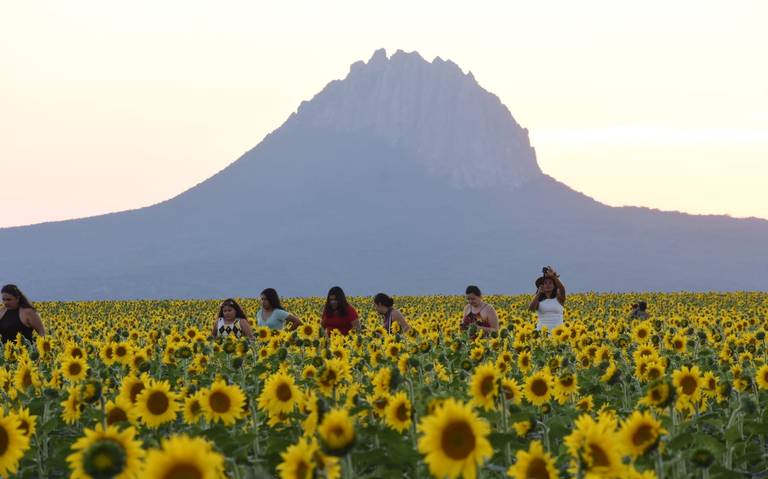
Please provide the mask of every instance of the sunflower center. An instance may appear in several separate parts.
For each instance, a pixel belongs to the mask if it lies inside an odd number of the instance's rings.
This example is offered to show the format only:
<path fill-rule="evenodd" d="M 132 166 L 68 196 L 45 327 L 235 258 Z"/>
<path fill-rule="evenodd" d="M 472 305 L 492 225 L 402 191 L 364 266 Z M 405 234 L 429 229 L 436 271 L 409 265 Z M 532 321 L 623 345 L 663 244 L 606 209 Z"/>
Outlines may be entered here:
<path fill-rule="evenodd" d="M 217 413 L 225 413 L 229 411 L 231 407 L 231 400 L 227 394 L 219 391 L 216 391 L 210 395 L 209 399 L 209 403 L 212 410 Z"/>
<path fill-rule="evenodd" d="M 651 368 L 648 372 L 648 375 L 650 379 L 657 379 L 660 377 L 660 373 L 659 369 L 655 368 Z"/>
<path fill-rule="evenodd" d="M 78 363 L 72 363 L 69 367 L 69 371 L 70 375 L 74 376 L 79 375 L 82 370 L 82 366 Z"/>
<path fill-rule="evenodd" d="M 608 467 L 611 465 L 608 457 L 605 451 L 597 444 L 591 443 L 593 444 L 589 444 L 589 449 L 591 453 L 592 459 L 592 463 L 593 467 Z"/>
<path fill-rule="evenodd" d="M 150 413 L 154 415 L 161 415 L 165 413 L 168 409 L 169 405 L 169 400 L 167 396 L 164 392 L 160 391 L 152 392 L 147 400 L 146 406 Z"/>
<path fill-rule="evenodd" d="M 125 356 L 127 353 L 126 347 L 120 346 L 116 348 L 115 353 L 118 356 Z"/>
<path fill-rule="evenodd" d="M 26 370 L 23 375 L 22 382 L 23 388 L 27 388 L 32 385 L 32 381 L 31 372 L 28 370 Z"/>
<path fill-rule="evenodd" d="M 276 395 L 278 399 L 282 402 L 286 402 L 292 399 L 293 395 L 291 389 L 289 385 L 282 382 L 276 389 Z"/>
<path fill-rule="evenodd" d="M 2 457 L 5 453 L 8 448 L 9 442 L 9 436 L 7 432 L 4 427 L 0 426 L 0 457 Z"/>
<path fill-rule="evenodd" d="M 493 391 L 494 387 L 494 378 L 491 376 L 487 376 L 482 379 L 481 385 L 480 389 L 483 396 L 488 396 Z"/>
<path fill-rule="evenodd" d="M 402 403 L 397 407 L 396 412 L 396 416 L 399 421 L 403 422 L 407 421 L 409 417 L 408 413 L 408 409 L 405 404 L 406 403 Z"/>
<path fill-rule="evenodd" d="M 537 396 L 542 397 L 546 395 L 548 391 L 548 387 L 547 382 L 541 379 L 537 379 L 532 382 L 531 386 L 531 390 L 533 394 Z"/>
<path fill-rule="evenodd" d="M 526 469 L 525 477 L 529 479 L 549 479 L 550 476 L 548 471 L 546 462 L 541 458 L 535 456 L 529 463 Z"/>
<path fill-rule="evenodd" d="M 560 382 L 561 386 L 565 387 L 567 388 L 572 386 L 575 379 L 571 376 L 567 376 L 562 378 L 561 377 Z"/>
<path fill-rule="evenodd" d="M 145 389 L 144 384 L 140 382 L 133 384 L 130 389 L 130 396 L 131 402 L 136 402 L 136 399 L 139 394 Z"/>
<path fill-rule="evenodd" d="M 83 468 L 87 474 L 95 479 L 105 479 L 114 477 L 121 473 L 125 467 L 126 461 L 125 452 L 121 445 L 110 439 L 106 439 L 97 442 L 85 451 L 83 458 Z"/>
<path fill-rule="evenodd" d="M 441 446 L 446 455 L 453 460 L 462 460 L 469 456 L 475 448 L 476 440 L 473 430 L 467 422 L 463 421 L 456 421 L 448 424 L 443 431 L 441 441 Z"/>
<path fill-rule="evenodd" d="M 684 376 L 680 382 L 683 393 L 687 395 L 693 395 L 697 388 L 697 382 L 695 378 L 691 376 Z"/>
<path fill-rule="evenodd" d="M 648 335 L 647 331 L 643 329 L 642 329 L 638 331 L 638 338 L 643 339 Z"/>
<path fill-rule="evenodd" d="M 24 434 L 25 435 L 29 435 L 29 431 L 30 425 L 27 421 L 26 419 L 20 419 L 19 428 Z"/>
<path fill-rule="evenodd" d="M 124 421 L 128 420 L 126 412 L 120 407 L 116 407 L 108 412 L 106 420 L 108 425 L 110 425 Z"/>
<path fill-rule="evenodd" d="M 199 401 L 195 400 L 190 405 L 190 410 L 191 414 L 196 416 L 200 413 L 201 407 Z"/>
<path fill-rule="evenodd" d="M 75 348 L 71 350 L 71 352 L 70 356 L 74 358 L 82 358 L 83 356 L 82 350 L 79 349 L 79 348 Z"/>
<path fill-rule="evenodd" d="M 632 441 L 635 446 L 642 446 L 653 440 L 654 436 L 652 427 L 648 424 L 644 424 L 639 426 L 632 436 Z"/>
<path fill-rule="evenodd" d="M 295 477 L 300 479 L 304 479 L 308 477 L 310 471 L 310 467 L 309 466 L 306 462 L 302 460 L 296 466 L 296 473 Z"/>
<path fill-rule="evenodd" d="M 163 474 L 162 479 L 202 479 L 204 476 L 199 467 L 194 464 L 184 463 L 176 463 Z"/>
<path fill-rule="evenodd" d="M 659 402 L 662 398 L 661 392 L 657 389 L 653 389 L 650 394 L 652 401 L 657 402 Z"/>

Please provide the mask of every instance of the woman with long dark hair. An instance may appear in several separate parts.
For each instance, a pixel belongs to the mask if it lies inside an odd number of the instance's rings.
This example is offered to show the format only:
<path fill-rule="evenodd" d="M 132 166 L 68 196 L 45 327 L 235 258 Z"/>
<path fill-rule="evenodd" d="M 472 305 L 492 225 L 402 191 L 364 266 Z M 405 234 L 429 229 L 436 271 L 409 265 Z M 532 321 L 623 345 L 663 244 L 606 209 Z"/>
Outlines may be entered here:
<path fill-rule="evenodd" d="M 495 309 L 489 304 L 484 301 L 479 287 L 470 284 L 465 291 L 467 304 L 464 309 L 464 315 L 460 327 L 463 331 L 474 325 L 478 329 L 484 334 L 488 334 L 499 329 L 499 320 Z"/>
<path fill-rule="evenodd" d="M 37 332 L 41 336 L 45 336 L 45 328 L 39 315 L 32 304 L 16 285 L 12 284 L 7 284 L 1 288 L 3 306 L 0 310 L 0 336 L 3 343 L 14 341 L 19 333 L 29 342 L 33 342 L 33 332 Z"/>
<path fill-rule="evenodd" d="M 543 276 L 539 277 L 535 282 L 537 290 L 529 306 L 529 311 L 536 311 L 538 315 L 537 330 L 546 327 L 551 330 L 563 324 L 563 318 L 564 306 L 566 298 L 565 286 L 561 281 L 559 275 L 551 266 L 543 267 Z"/>
<path fill-rule="evenodd" d="M 392 325 L 395 321 L 398 323 L 400 332 L 404 333 L 411 329 L 409 324 L 405 319 L 403 315 L 398 309 L 394 308 L 394 299 L 383 293 L 379 293 L 374 298 L 374 306 L 376 310 L 383 318 L 383 327 L 387 333 L 392 333 Z"/>
<path fill-rule="evenodd" d="M 361 330 L 361 325 L 356 311 L 348 302 L 344 292 L 339 286 L 334 286 L 329 290 L 326 303 L 323 312 L 321 323 L 326 337 L 334 330 L 343 335 L 347 335 L 351 329 L 355 329 L 358 334 Z"/>
<path fill-rule="evenodd" d="M 212 329 L 212 337 L 225 337 L 233 335 L 237 338 L 244 336 L 250 339 L 255 339 L 245 313 L 238 303 L 233 299 L 230 298 L 223 301 L 220 307 L 217 318 Z"/>
<path fill-rule="evenodd" d="M 300 325 L 301 321 L 295 316 L 283 309 L 279 296 L 274 288 L 266 288 L 261 293 L 261 299 L 262 307 L 257 313 L 256 317 L 258 326 L 267 327 L 271 329 L 282 329 L 287 322 L 291 325 L 289 329 L 294 329 Z"/>

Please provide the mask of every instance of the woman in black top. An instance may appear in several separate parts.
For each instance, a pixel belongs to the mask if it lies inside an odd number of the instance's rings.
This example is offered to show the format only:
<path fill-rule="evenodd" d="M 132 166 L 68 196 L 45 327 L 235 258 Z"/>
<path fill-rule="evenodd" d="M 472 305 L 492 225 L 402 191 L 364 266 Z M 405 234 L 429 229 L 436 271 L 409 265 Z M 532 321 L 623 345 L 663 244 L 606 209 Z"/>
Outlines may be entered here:
<path fill-rule="evenodd" d="M 34 307 L 16 285 L 8 284 L 1 288 L 3 306 L 0 310 L 0 336 L 3 343 L 15 340 L 19 333 L 27 340 L 33 342 L 33 331 L 37 331 L 40 336 L 45 336 L 45 329 L 40 317 Z"/>

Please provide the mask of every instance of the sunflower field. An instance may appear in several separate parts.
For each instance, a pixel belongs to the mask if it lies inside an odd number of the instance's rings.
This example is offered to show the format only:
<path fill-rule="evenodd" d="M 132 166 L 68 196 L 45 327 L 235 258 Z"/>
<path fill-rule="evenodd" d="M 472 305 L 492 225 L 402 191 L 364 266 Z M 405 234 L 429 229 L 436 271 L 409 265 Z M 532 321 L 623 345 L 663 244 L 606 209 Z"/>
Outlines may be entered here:
<path fill-rule="evenodd" d="M 363 322 L 363 334 L 324 338 L 318 325 L 325 298 L 286 298 L 284 306 L 304 322 L 294 331 L 254 328 L 256 340 L 211 339 L 210 332 L 219 305 L 217 301 L 143 301 L 40 303 L 36 306 L 50 334 L 32 344 L 6 343 L 0 364 L 0 477 L 47 478 L 299 478 L 715 478 L 768 477 L 768 293 L 696 294 L 584 294 L 568 296 L 565 325 L 550 331 L 535 331 L 536 317 L 527 311 L 528 296 L 485 296 L 500 316 L 500 330 L 487 338 L 459 328 L 465 299 L 460 296 L 398 297 L 395 302 L 413 328 L 405 334 L 386 334 L 369 298 L 351 298 Z M 651 317 L 640 320 L 628 318 L 631 303 L 647 300 Z M 252 319 L 259 306 L 259 299 L 243 299 L 239 302 Z"/>

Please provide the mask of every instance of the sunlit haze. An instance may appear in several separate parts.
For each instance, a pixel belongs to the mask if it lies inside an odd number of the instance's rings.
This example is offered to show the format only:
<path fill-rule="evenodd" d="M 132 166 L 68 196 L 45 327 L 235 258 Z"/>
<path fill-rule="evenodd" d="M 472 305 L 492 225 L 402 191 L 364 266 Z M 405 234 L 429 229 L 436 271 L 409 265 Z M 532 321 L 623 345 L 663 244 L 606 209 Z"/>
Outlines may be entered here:
<path fill-rule="evenodd" d="M 504 102 L 520 125 L 528 129 L 543 172 L 608 205 L 633 205 L 703 214 L 768 217 L 768 34 L 768 2 L 649 1 L 636 3 L 603 1 L 515 2 L 333 2 L 47 1 L 0 0 L 0 199 L 3 205 L 0 227 L 80 217 L 150 205 L 176 195 L 221 170 L 259 142 L 331 80 L 345 77 L 351 63 L 369 58 L 376 49 L 417 51 L 429 61 L 436 56 L 454 61 Z"/>

